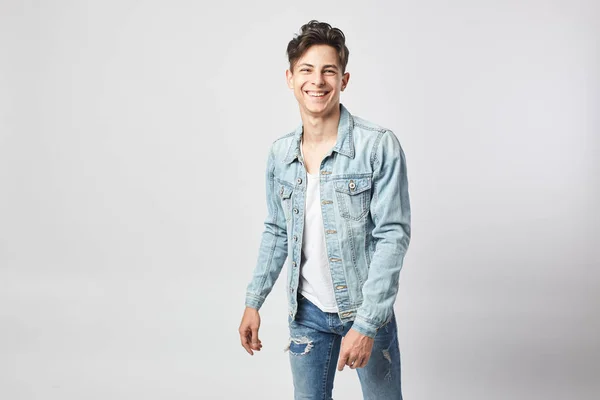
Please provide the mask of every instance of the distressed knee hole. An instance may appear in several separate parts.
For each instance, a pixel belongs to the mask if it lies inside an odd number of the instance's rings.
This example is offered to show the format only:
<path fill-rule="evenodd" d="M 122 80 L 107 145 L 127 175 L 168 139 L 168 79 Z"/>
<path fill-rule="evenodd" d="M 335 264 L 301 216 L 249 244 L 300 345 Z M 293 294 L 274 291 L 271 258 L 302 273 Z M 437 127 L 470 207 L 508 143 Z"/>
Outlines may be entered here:
<path fill-rule="evenodd" d="M 392 362 L 389 350 L 385 349 L 381 352 L 383 352 L 383 357 L 390 363 Z"/>
<path fill-rule="evenodd" d="M 308 337 L 304 336 L 297 338 L 290 338 L 289 342 L 284 351 L 288 351 L 289 349 L 290 354 L 295 355 L 306 355 L 313 347 L 313 343 Z"/>
<path fill-rule="evenodd" d="M 389 350 L 385 349 L 383 351 L 382 349 L 383 356 L 389 363 L 389 367 L 384 378 L 386 381 L 390 381 L 392 376 L 391 371 L 391 366 L 392 362 Z"/>

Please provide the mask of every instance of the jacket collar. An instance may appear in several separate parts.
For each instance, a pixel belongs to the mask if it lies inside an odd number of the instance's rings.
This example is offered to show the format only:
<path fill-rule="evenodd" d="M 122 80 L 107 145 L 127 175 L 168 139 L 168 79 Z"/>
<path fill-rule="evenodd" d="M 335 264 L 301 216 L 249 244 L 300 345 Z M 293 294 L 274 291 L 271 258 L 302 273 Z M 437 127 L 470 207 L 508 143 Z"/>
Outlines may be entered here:
<path fill-rule="evenodd" d="M 352 116 L 346 108 L 340 102 L 340 118 L 338 126 L 338 131 L 336 143 L 332 150 L 351 158 L 354 158 L 355 152 L 352 130 L 354 125 Z M 288 149 L 286 156 L 283 161 L 285 164 L 289 164 L 300 157 L 300 147 L 303 131 L 303 126 L 301 123 L 293 133 L 293 138 Z"/>

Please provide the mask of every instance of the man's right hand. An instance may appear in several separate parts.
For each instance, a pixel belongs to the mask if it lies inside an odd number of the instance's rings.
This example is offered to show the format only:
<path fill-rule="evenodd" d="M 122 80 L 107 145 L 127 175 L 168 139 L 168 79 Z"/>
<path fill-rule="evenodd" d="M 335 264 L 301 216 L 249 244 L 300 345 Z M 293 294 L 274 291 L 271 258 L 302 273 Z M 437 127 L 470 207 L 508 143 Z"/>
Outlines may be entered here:
<path fill-rule="evenodd" d="M 242 345 L 250 355 L 254 355 L 253 351 L 260 351 L 262 347 L 262 344 L 258 337 L 258 332 L 260 325 L 260 316 L 258 310 L 250 307 L 246 307 L 242 319 L 239 329 L 239 332 Z"/>

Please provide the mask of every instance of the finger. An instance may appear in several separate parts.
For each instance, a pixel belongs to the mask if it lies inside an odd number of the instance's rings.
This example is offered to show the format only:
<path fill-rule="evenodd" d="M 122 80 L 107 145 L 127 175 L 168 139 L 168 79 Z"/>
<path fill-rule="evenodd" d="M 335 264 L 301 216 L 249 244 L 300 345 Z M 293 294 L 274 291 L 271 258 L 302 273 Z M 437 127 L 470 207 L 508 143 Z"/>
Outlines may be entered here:
<path fill-rule="evenodd" d="M 350 368 L 353 369 L 360 368 L 362 364 L 362 359 L 358 358 L 360 359 L 355 360 L 351 366 Z"/>
<path fill-rule="evenodd" d="M 255 351 L 260 351 L 261 347 L 262 349 L 262 344 L 260 341 L 260 339 L 257 343 L 253 343 L 252 340 L 252 334 L 249 332 L 248 331 L 247 338 L 247 342 L 250 348 Z"/>
<path fill-rule="evenodd" d="M 249 354 L 252 355 L 253 355 L 252 349 L 251 349 L 249 341 L 249 337 L 246 333 L 242 332 L 240 332 L 240 338 L 242 347 L 244 347 Z"/>
<path fill-rule="evenodd" d="M 261 342 L 258 337 L 258 327 L 254 327 L 256 328 L 251 328 L 251 345 L 252 349 L 257 350 L 259 350 L 261 346 Z"/>
<path fill-rule="evenodd" d="M 370 355 L 369 357 L 365 357 L 362 361 L 360 366 L 357 368 L 363 368 L 367 366 L 370 358 Z"/>
<path fill-rule="evenodd" d="M 251 348 L 249 336 L 247 335 L 242 335 L 242 345 L 250 355 L 253 355 L 253 352 Z"/>
<path fill-rule="evenodd" d="M 356 362 L 356 356 L 355 356 L 352 354 L 350 354 L 347 359 L 346 364 L 347 365 L 350 367 Z"/>
<path fill-rule="evenodd" d="M 348 365 L 350 368 L 351 369 L 355 369 L 357 367 L 358 363 L 358 359 L 354 357 L 355 358 L 351 358 L 351 359 L 348 364 Z"/>
<path fill-rule="evenodd" d="M 347 353 L 343 353 L 340 357 L 338 362 L 337 369 L 338 371 L 342 371 L 344 367 L 347 363 L 348 359 L 348 355 Z"/>

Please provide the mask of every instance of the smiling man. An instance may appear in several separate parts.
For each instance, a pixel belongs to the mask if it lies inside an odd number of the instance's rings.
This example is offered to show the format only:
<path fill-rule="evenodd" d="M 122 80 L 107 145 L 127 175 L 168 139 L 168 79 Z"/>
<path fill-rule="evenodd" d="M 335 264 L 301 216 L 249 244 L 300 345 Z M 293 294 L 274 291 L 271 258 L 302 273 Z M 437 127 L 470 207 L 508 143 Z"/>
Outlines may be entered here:
<path fill-rule="evenodd" d="M 323 22 L 309 21 L 288 44 L 287 52 L 290 66 L 285 78 L 298 103 L 302 124 L 294 131 L 274 141 L 269 151 L 265 176 L 268 214 L 265 221 L 256 267 L 246 293 L 246 306 L 239 329 L 241 344 L 251 356 L 263 347 L 258 335 L 260 324 L 259 310 L 272 289 L 287 258 L 288 319 L 290 335 L 288 347 L 296 399 L 332 399 L 334 375 L 346 366 L 357 371 L 364 399 L 402 399 L 401 386 L 400 355 L 394 305 L 398 290 L 399 275 L 410 240 L 410 210 L 405 158 L 399 142 L 393 132 L 352 114 L 340 103 L 340 95 L 347 87 L 350 75 L 346 70 L 349 53 L 343 32 Z"/>

